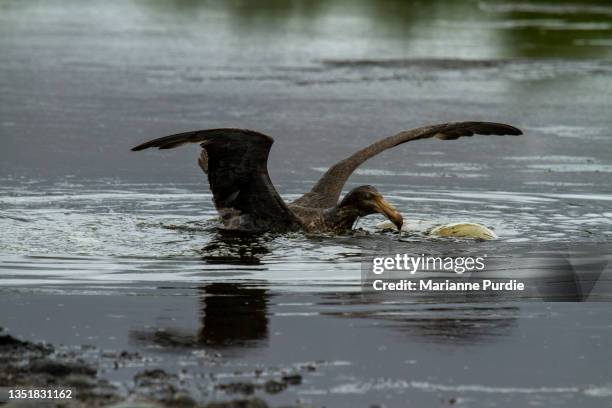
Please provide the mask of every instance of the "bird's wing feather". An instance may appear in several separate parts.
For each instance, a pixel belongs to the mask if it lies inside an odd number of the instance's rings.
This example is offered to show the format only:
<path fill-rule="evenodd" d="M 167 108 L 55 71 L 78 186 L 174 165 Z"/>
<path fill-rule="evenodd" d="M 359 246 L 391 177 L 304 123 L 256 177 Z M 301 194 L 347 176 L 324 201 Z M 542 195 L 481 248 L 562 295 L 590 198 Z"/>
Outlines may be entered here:
<path fill-rule="evenodd" d="M 254 131 L 238 129 L 210 129 L 182 133 L 158 138 L 132 148 L 133 152 L 153 147 L 161 149 L 169 149 L 188 143 L 200 143 L 203 150 L 199 161 L 200 165 L 207 174 L 215 205 L 228 229 L 277 231 L 298 229 L 299 222 L 280 197 L 271 182 L 267 168 L 268 155 L 273 142 L 273 138 Z"/>
<path fill-rule="evenodd" d="M 475 134 L 488 135 L 518 135 L 523 134 L 520 130 L 510 125 L 487 122 L 458 122 L 434 125 L 401 132 L 397 134 L 380 140 L 363 149 L 358 151 L 349 157 L 335 164 L 321 177 L 312 190 L 296 200 L 292 204 L 306 207 L 327 208 L 336 205 L 344 185 L 354 170 L 367 160 L 376 155 L 388 149 L 413 140 L 435 137 L 444 140 L 453 140 L 463 136 L 471 136 Z"/>

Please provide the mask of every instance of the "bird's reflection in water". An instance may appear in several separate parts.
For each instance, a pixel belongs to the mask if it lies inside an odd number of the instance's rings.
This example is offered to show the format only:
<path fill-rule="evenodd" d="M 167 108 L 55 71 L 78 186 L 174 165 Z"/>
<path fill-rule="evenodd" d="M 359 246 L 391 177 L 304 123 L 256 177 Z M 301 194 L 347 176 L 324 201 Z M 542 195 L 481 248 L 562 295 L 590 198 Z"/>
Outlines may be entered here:
<path fill-rule="evenodd" d="M 208 263 L 238 265 L 257 265 L 261 264 L 261 258 L 270 253 L 267 243 L 272 238 L 265 234 L 248 234 L 237 232 L 219 230 L 211 241 L 202 248 L 202 260 Z"/>
<path fill-rule="evenodd" d="M 269 290 L 261 288 L 261 283 L 253 281 L 248 283 L 236 282 L 214 282 L 203 285 L 197 288 L 199 300 L 199 327 L 196 332 L 170 327 L 158 327 L 152 330 L 132 330 L 130 336 L 132 340 L 142 344 L 164 348 L 202 348 L 217 349 L 240 348 L 246 349 L 265 346 L 267 342 L 269 322 L 268 315 Z M 207 263 L 233 265 L 232 270 L 241 265 L 260 265 L 262 256 L 270 252 L 266 246 L 267 237 L 263 236 L 219 232 L 215 238 L 202 249 L 202 260 Z"/>
<path fill-rule="evenodd" d="M 231 283 L 213 283 L 200 287 L 200 328 L 197 336 L 199 344 L 216 348 L 257 346 L 259 342 L 264 341 L 268 338 L 268 330 L 269 322 L 267 314 L 269 295 L 267 289 L 255 288 L 243 284 Z"/>
<path fill-rule="evenodd" d="M 186 329 L 173 327 L 157 327 L 153 329 L 135 329 L 130 331 L 130 340 L 143 345 L 169 349 L 186 348 L 202 348 L 217 349 L 240 348 L 245 349 L 265 346 L 267 342 L 269 322 L 268 315 L 268 304 L 270 296 L 268 290 L 256 287 L 252 284 L 232 283 L 209 283 L 198 288 L 199 300 L 199 327 L 195 332 Z"/>
<path fill-rule="evenodd" d="M 218 348 L 255 346 L 268 338 L 268 301 L 270 296 L 268 290 L 257 287 L 257 283 L 234 283 L 220 282 L 205 285 L 199 288 L 200 296 L 200 328 L 197 335 L 198 343 L 210 347 Z M 261 265 L 261 258 L 270 252 L 266 244 L 270 237 L 263 235 L 236 233 L 224 231 L 219 231 L 215 238 L 202 249 L 202 259 L 207 263 L 239 265 Z"/>
<path fill-rule="evenodd" d="M 449 303 L 427 304 L 407 302 L 400 300 L 392 302 L 390 298 L 382 298 L 375 296 L 345 293 L 325 296 L 331 301 L 340 305 L 351 305 L 352 312 L 341 311 L 324 313 L 328 315 L 344 319 L 363 319 L 374 324 L 374 328 L 379 329 L 383 327 L 416 341 L 443 345 L 448 344 L 453 346 L 459 344 L 482 344 L 494 342 L 510 336 L 516 327 L 518 319 L 524 316 L 519 307 L 505 305 L 460 303 L 455 304 Z"/>
<path fill-rule="evenodd" d="M 514 307 L 465 305 L 461 307 L 433 307 L 421 310 L 417 313 L 411 313 L 404 316 L 397 316 L 393 320 L 397 325 L 395 329 L 418 340 L 440 344 L 448 344 L 454 346 L 461 344 L 476 344 L 491 343 L 510 336 L 520 316 L 520 308 Z"/>

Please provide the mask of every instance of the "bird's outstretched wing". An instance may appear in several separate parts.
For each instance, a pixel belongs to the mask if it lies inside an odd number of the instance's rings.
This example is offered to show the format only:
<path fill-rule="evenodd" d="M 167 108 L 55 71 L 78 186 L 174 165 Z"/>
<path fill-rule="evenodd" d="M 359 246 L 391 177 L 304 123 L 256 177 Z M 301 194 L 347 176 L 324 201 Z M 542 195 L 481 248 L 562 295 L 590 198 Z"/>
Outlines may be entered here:
<path fill-rule="evenodd" d="M 521 135 L 522 131 L 512 126 L 503 124 L 487 122 L 459 122 L 434 125 L 405 131 L 378 141 L 365 148 L 358 151 L 349 157 L 335 164 L 321 177 L 312 190 L 290 204 L 306 207 L 327 208 L 336 205 L 344 185 L 350 176 L 362 163 L 385 150 L 413 140 L 435 137 L 444 140 L 453 140 L 463 136 L 471 136 L 475 134 L 488 135 Z"/>
<path fill-rule="evenodd" d="M 268 155 L 273 142 L 272 138 L 263 134 L 248 130 L 223 128 L 188 132 L 167 136 L 152 140 L 132 148 L 133 152 L 152 147 L 163 149 L 169 149 L 188 143 L 200 143 L 203 150 L 199 161 L 200 165 L 207 174 L 215 205 L 227 229 L 255 231 L 284 231 L 299 229 L 299 222 L 280 197 L 271 182 L 267 168 Z"/>

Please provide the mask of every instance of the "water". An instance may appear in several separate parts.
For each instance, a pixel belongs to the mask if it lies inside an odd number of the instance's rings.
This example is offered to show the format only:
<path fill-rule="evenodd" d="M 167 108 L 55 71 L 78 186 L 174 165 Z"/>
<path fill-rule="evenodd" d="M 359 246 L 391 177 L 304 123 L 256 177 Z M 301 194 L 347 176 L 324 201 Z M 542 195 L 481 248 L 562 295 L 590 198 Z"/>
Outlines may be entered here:
<path fill-rule="evenodd" d="M 196 397 L 205 401 L 240 396 L 215 388 L 217 384 L 274 379 L 286 373 L 301 373 L 303 382 L 276 393 L 255 391 L 272 404 L 304 403 L 333 406 L 362 404 L 500 406 L 602 406 L 610 403 L 610 315 L 606 303 L 552 303 L 519 301 L 450 303 L 445 300 L 363 296 L 360 285 L 361 253 L 375 245 L 443 253 L 465 245 L 508 257 L 508 272 L 515 266 L 509 249 L 514 245 L 608 243 L 612 234 L 612 149 L 611 92 L 612 8 L 605 2 L 415 2 L 257 2 L 128 1 L 91 4 L 69 1 L 0 2 L 0 325 L 25 338 L 48 341 L 67 351 L 93 345 L 81 354 L 90 361 L 116 350 L 140 351 L 146 359 L 117 368 L 102 358 L 98 374 L 126 387 L 136 372 L 156 365 L 183 376 Z M 366 217 L 358 222 L 364 232 L 339 237 L 296 234 L 249 238 L 219 236 L 207 183 L 196 164 L 197 148 L 132 154 L 129 148 L 147 139 L 184 130 L 229 126 L 255 128 L 276 138 L 269 162 L 271 177 L 284 199 L 291 200 L 306 192 L 329 165 L 378 138 L 421 124 L 470 119 L 501 121 L 519 126 L 526 134 L 518 138 L 478 137 L 451 142 L 423 141 L 403 145 L 369 161 L 354 174 L 346 188 L 368 183 L 376 186 L 416 230 L 404 240 L 375 227 L 382 217 Z M 432 239 L 423 234 L 432 225 L 460 221 L 479 222 L 492 228 L 501 238 L 485 244 Z"/>

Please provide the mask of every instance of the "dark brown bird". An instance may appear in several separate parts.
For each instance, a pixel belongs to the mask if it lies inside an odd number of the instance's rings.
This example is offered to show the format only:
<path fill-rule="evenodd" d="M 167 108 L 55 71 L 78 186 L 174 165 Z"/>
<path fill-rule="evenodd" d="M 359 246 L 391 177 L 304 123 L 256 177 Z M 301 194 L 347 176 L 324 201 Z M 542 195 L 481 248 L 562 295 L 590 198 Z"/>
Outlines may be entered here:
<path fill-rule="evenodd" d="M 402 132 L 378 141 L 335 164 L 321 177 L 312 190 L 288 205 L 283 201 L 272 184 L 268 174 L 267 159 L 274 139 L 263 134 L 249 130 L 226 128 L 195 131 L 166 136 L 135 146 L 132 150 L 137 151 L 152 147 L 168 149 L 188 143 L 200 143 L 202 150 L 198 163 L 208 177 L 215 205 L 220 215 L 224 229 L 253 232 L 286 232 L 291 231 L 324 232 L 341 232 L 351 229 L 357 218 L 376 213 L 383 214 L 400 229 L 403 223 L 402 216 L 382 196 L 373 186 L 361 186 L 352 190 L 339 202 L 340 194 L 345 183 L 357 167 L 370 158 L 385 150 L 409 141 L 433 137 L 445 140 L 453 140 L 463 136 L 481 135 L 522 135 L 521 131 L 513 126 L 487 122 L 457 122 L 424 127 Z"/>

